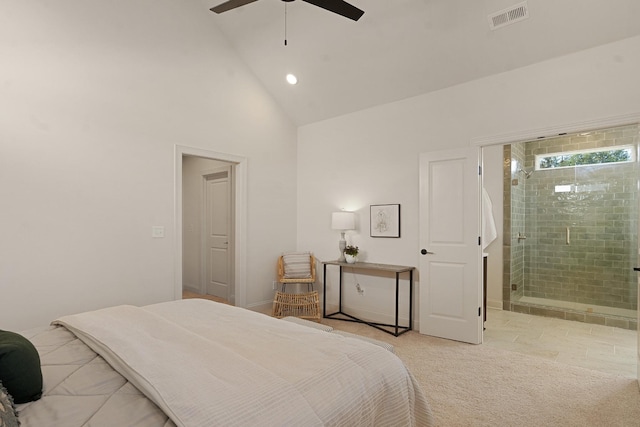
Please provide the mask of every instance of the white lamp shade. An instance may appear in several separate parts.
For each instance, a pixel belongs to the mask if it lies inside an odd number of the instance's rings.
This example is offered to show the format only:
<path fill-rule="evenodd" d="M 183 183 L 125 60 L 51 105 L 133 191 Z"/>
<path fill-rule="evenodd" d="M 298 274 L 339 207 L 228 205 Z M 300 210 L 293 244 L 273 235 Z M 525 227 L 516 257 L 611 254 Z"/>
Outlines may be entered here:
<path fill-rule="evenodd" d="M 355 215 L 353 212 L 342 211 L 338 212 L 332 212 L 332 229 L 337 230 L 351 230 L 355 229 Z"/>

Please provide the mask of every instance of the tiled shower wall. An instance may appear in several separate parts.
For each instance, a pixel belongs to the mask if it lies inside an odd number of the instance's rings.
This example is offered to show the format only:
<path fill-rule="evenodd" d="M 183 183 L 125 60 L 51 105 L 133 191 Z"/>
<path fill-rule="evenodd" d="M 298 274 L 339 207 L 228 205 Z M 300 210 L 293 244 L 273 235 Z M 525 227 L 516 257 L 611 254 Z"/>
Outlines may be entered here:
<path fill-rule="evenodd" d="M 529 179 L 519 181 L 524 184 L 526 204 L 525 225 L 527 237 L 525 241 L 524 295 L 559 300 L 637 310 L 637 273 L 632 270 L 637 261 L 638 188 L 638 166 L 635 162 L 615 165 L 583 166 L 563 169 L 534 171 Z M 535 155 L 592 148 L 637 144 L 639 126 L 626 126 L 582 135 L 561 137 L 525 143 L 525 168 L 533 171 Z M 556 192 L 557 185 L 570 185 L 571 192 Z"/>
<path fill-rule="evenodd" d="M 638 163 L 617 165 L 587 166 L 563 169 L 536 171 L 528 178 L 511 165 L 523 165 L 527 171 L 534 170 L 534 155 L 621 145 L 638 145 L 640 126 L 634 125 L 583 134 L 505 146 L 504 151 L 504 267 L 503 309 L 635 329 L 636 321 L 611 315 L 581 314 L 573 310 L 541 307 L 517 301 L 521 295 L 637 310 L 637 273 L 632 270 L 637 264 L 638 188 Z M 571 192 L 557 192 L 555 185 L 571 185 Z M 525 234 L 528 239 L 517 241 L 518 232 Z M 511 284 L 516 284 L 517 291 L 511 291 Z M 567 227 L 569 227 L 569 242 L 567 245 Z"/>

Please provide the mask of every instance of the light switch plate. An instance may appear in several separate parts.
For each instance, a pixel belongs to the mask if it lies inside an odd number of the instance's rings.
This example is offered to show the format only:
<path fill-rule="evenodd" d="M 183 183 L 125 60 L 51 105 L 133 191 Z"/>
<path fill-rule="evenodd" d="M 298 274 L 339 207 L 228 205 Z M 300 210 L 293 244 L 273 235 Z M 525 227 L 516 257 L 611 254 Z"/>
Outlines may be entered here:
<path fill-rule="evenodd" d="M 152 237 L 155 238 L 163 238 L 165 237 L 164 232 L 165 231 L 164 226 L 152 226 Z"/>

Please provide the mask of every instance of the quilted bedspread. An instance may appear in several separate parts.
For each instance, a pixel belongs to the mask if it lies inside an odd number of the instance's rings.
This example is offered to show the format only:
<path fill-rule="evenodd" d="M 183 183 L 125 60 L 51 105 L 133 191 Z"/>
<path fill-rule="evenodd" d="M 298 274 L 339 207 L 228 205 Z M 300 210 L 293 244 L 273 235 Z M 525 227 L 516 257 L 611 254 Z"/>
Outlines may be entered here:
<path fill-rule="evenodd" d="M 424 395 L 399 358 L 382 348 L 363 341 L 317 330 L 238 308 L 203 300 L 182 300 L 143 307 L 121 306 L 56 319 L 52 329 L 29 336 L 41 353 L 45 383 L 45 392 L 42 400 L 18 407 L 23 426 L 61 425 L 68 426 L 99 425 L 138 426 L 285 426 L 432 425 L 433 421 Z"/>
<path fill-rule="evenodd" d="M 45 390 L 42 398 L 35 402 L 17 405 L 21 427 L 42 427 L 46 426 L 67 427 L 91 426 L 96 427 L 130 426 L 151 427 L 171 427 L 175 425 L 163 411 L 110 366 L 98 355 L 64 327 L 54 326 L 45 329 L 22 332 L 35 345 L 40 354 Z"/>

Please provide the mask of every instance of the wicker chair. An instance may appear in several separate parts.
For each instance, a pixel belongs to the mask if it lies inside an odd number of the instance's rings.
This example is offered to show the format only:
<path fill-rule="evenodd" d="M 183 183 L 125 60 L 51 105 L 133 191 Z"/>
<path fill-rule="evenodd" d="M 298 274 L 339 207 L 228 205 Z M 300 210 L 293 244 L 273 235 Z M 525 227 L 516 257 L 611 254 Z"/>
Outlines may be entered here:
<path fill-rule="evenodd" d="M 309 252 L 295 252 L 284 254 L 278 258 L 278 281 L 282 286 L 282 292 L 277 291 L 274 298 L 273 307 L 273 317 L 281 318 L 291 316 L 314 321 L 319 323 L 321 318 L 318 292 L 313 290 L 313 285 L 316 280 L 316 268 L 315 257 Z M 308 289 L 308 293 L 286 293 L 286 284 L 307 283 Z"/>
<path fill-rule="evenodd" d="M 278 318 L 290 317 L 291 316 L 317 322 L 321 322 L 321 317 L 318 291 L 314 291 L 306 293 L 294 294 L 285 293 L 277 291 L 274 299 L 272 316 Z"/>
<path fill-rule="evenodd" d="M 282 292 L 286 292 L 286 285 L 289 284 L 299 283 L 308 285 L 308 291 L 313 291 L 313 285 L 316 280 L 316 266 L 315 257 L 310 253 L 295 253 L 293 254 L 289 254 L 281 255 L 278 259 L 278 281 L 282 286 Z M 309 258 L 308 274 L 301 275 L 289 274 L 285 265 L 285 256 L 289 256 L 290 255 L 300 258 L 307 255 Z M 302 276 L 309 276 L 307 277 L 300 277 Z"/>

